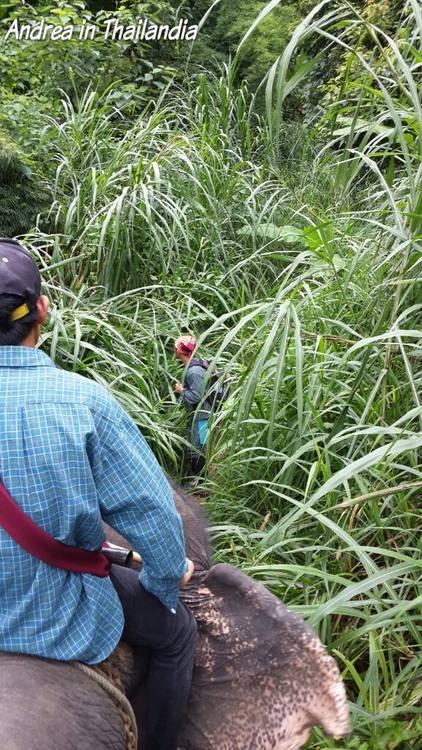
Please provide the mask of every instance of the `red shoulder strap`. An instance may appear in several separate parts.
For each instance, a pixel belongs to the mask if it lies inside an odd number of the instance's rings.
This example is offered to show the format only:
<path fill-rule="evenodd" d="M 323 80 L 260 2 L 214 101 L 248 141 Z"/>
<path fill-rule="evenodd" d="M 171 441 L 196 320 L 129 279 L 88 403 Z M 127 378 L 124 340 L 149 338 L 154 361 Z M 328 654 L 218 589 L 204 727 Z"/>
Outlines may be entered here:
<path fill-rule="evenodd" d="M 16 503 L 9 494 L 4 485 L 0 481 L 0 525 L 15 541 L 21 547 L 35 557 L 48 565 L 76 573 L 88 573 L 100 577 L 105 577 L 109 574 L 110 563 L 105 556 L 98 551 L 91 551 L 67 545 L 55 539 L 35 523 Z"/>

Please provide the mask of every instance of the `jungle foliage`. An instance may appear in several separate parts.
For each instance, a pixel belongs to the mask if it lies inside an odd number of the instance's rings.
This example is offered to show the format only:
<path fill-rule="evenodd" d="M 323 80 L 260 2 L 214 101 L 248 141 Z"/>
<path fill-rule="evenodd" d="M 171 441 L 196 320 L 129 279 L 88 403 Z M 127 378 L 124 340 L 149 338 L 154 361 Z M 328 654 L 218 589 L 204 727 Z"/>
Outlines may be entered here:
<path fill-rule="evenodd" d="M 202 352 L 233 378 L 229 398 L 213 421 L 207 453 L 207 474 L 199 487 L 207 494 L 217 556 L 236 564 L 268 586 L 316 628 L 341 665 L 352 705 L 355 731 L 350 739 L 335 742 L 314 733 L 309 749 L 406 750 L 417 747 L 421 733 L 421 541 L 420 526 L 422 422 L 421 385 L 422 118 L 420 92 L 422 19 L 418 2 L 301 3 L 253 2 L 242 17 L 238 2 L 217 4 L 201 41 L 194 49 L 151 50 L 147 61 L 144 50 L 88 45 L 86 49 L 11 45 L 0 59 L 2 79 L 0 164 L 10 165 L 0 180 L 0 199 L 36 206 L 41 218 L 23 217 L 25 240 L 40 262 L 53 311 L 41 345 L 60 364 L 104 383 L 135 418 L 163 465 L 174 476 L 183 477 L 184 417 L 172 391 L 181 374 L 173 357 L 172 341 L 179 333 L 196 332 Z M 120 12 L 137 15 L 184 12 L 186 6 L 199 18 L 212 3 L 192 1 L 170 9 L 169 3 L 120 3 Z M 71 3 L 57 0 L 48 12 L 115 13 L 113 2 Z M 46 208 L 18 192 L 40 186 L 51 192 Z M 47 13 L 45 3 L 37 4 L 36 13 Z M 261 72 L 266 77 L 256 96 Z"/>
<path fill-rule="evenodd" d="M 23 234 L 36 223 L 37 215 L 46 207 L 49 196 L 48 188 L 41 178 L 35 175 L 29 160 L 21 153 L 15 142 L 4 136 L 0 136 L 0 236 L 8 237 Z"/>

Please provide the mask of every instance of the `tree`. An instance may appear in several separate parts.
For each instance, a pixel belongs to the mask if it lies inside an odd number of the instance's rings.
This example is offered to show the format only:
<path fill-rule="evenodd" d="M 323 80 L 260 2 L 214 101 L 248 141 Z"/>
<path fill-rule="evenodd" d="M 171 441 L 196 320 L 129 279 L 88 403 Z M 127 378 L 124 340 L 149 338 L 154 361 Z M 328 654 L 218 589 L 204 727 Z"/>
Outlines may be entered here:
<path fill-rule="evenodd" d="M 0 137 L 0 235 L 10 237 L 23 234 L 29 230 L 35 223 L 37 215 L 46 204 L 48 193 L 44 182 L 33 170 L 28 160 L 24 158 L 15 144 L 5 137 Z"/>

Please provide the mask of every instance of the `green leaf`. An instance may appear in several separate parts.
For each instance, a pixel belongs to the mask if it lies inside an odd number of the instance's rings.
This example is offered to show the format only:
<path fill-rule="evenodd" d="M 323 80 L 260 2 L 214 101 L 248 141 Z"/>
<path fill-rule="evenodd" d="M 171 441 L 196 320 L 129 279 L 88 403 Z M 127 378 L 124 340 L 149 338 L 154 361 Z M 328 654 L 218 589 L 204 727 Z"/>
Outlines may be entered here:
<path fill-rule="evenodd" d="M 264 239 L 274 240 L 276 239 L 281 240 L 289 244 L 293 244 L 298 242 L 302 242 L 303 238 L 303 230 L 297 227 L 289 225 L 278 226 L 273 223 L 269 222 L 267 223 L 263 223 L 253 226 L 247 225 L 243 227 L 237 232 L 239 236 L 251 236 L 255 234 Z"/>

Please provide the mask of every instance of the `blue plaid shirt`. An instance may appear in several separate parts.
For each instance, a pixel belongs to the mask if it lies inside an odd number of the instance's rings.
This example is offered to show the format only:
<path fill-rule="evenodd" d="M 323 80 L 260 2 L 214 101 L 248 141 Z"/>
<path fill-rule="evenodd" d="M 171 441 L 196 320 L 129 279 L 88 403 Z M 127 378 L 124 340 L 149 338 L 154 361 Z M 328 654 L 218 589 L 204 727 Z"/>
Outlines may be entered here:
<path fill-rule="evenodd" d="M 50 358 L 41 351 L 23 346 L 0 346 L 0 477 L 12 497 L 35 522 L 58 540 L 88 549 L 99 549 L 104 540 L 101 518 L 126 537 L 143 558 L 144 564 L 140 577 L 143 586 L 171 610 L 177 606 L 179 581 L 186 569 L 183 533 L 180 517 L 175 509 L 170 487 L 151 451 L 134 423 L 111 395 L 94 381 L 56 368 Z M 96 663 L 107 657 L 119 642 L 123 628 L 123 612 L 116 592 L 109 578 L 99 578 L 92 575 L 69 573 L 40 562 L 22 549 L 0 527 L 0 650 L 26 653 L 63 660 L 77 659 L 89 663 Z"/>

